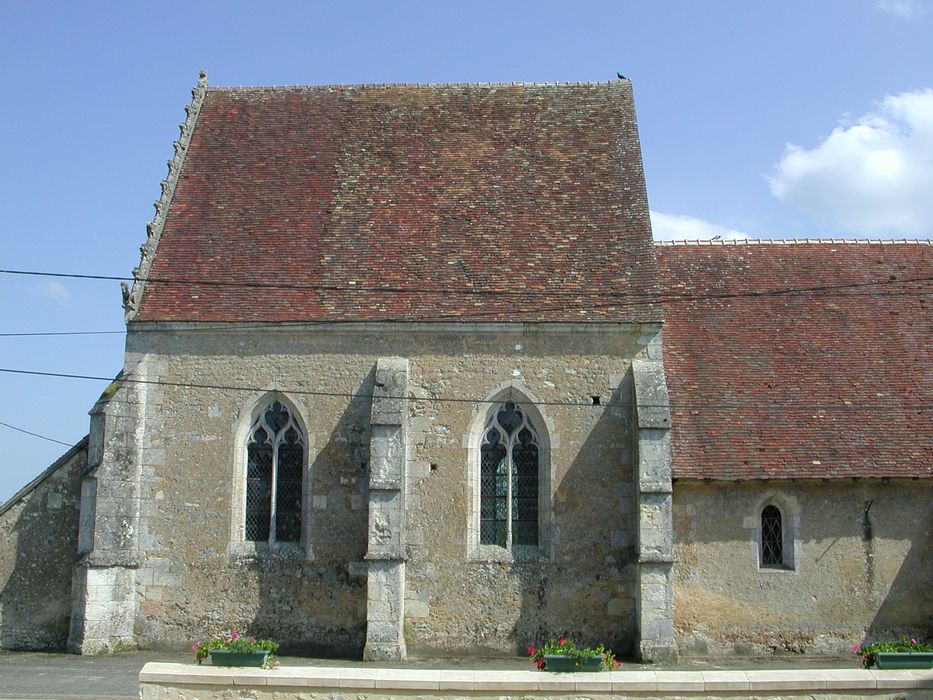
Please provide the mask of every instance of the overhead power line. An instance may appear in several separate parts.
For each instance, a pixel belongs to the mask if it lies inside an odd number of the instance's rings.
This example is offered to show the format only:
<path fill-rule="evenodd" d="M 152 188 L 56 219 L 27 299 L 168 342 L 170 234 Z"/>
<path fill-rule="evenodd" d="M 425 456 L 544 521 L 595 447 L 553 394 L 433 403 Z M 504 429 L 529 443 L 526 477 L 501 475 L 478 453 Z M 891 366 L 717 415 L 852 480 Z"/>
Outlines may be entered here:
<path fill-rule="evenodd" d="M 622 297 L 626 303 L 641 304 L 707 298 L 755 297 L 837 290 L 866 288 L 887 285 L 899 285 L 933 281 L 933 276 L 897 279 L 883 279 L 831 285 L 823 285 L 702 294 L 690 293 L 679 294 L 670 292 L 603 289 L 596 291 L 583 291 L 560 288 L 554 289 L 529 289 L 510 287 L 446 287 L 346 284 L 321 284 L 219 280 L 175 277 L 140 277 L 40 271 L 26 270 L 0 269 L 1 274 L 111 281 L 138 281 L 157 284 L 220 287 L 371 293 L 459 295 L 545 297 L 565 296 L 583 299 L 593 297 L 602 298 L 607 296 Z"/>
<path fill-rule="evenodd" d="M 13 430 L 51 442 L 69 447 L 73 447 L 71 443 L 66 442 L 59 440 L 37 433 L 0 421 L 0 425 Z"/>
<path fill-rule="evenodd" d="M 933 288 L 926 289 L 910 288 L 893 290 L 877 289 L 884 286 L 924 283 L 933 280 L 931 276 L 893 280 L 889 279 L 845 284 L 778 288 L 767 290 L 756 290 L 702 294 L 663 295 L 659 293 L 629 293 L 628 297 L 655 295 L 646 299 L 617 299 L 614 292 L 608 301 L 602 293 L 579 294 L 564 290 L 556 296 L 574 295 L 580 303 L 548 306 L 536 306 L 526 310 L 485 309 L 417 315 L 387 316 L 377 319 L 382 322 L 432 322 L 450 320 L 467 322 L 488 317 L 500 317 L 507 313 L 543 313 L 617 307 L 621 308 L 679 302 L 778 297 L 797 295 L 894 297 L 899 296 L 933 296 Z M 199 324 L 216 324 L 210 327 L 173 328 L 171 332 L 201 332 L 207 330 L 231 328 L 236 330 L 266 329 L 271 325 L 282 327 L 301 325 L 311 321 L 277 321 L 263 324 L 245 325 L 201 320 Z M 0 337 L 19 337 L 124 334 L 125 330 L 107 331 L 0 332 Z M 421 288 L 374 288 L 347 286 L 340 290 L 359 292 L 422 291 L 428 293 L 462 293 L 458 291 Z M 15 270 L 0 270 L 0 273 L 27 275 L 74 277 L 92 279 L 124 279 L 110 276 L 38 272 Z M 285 285 L 271 283 L 260 286 L 320 289 L 315 286 Z M 584 301 L 583 296 L 596 296 L 599 300 Z M 221 285 L 228 283 L 216 282 L 210 284 Z M 482 293 L 501 293 L 487 290 Z M 472 289 L 471 294 L 481 292 Z M 543 294 L 554 294 L 550 292 L 539 292 Z M 238 282 L 229 285 L 240 286 Z"/>
<path fill-rule="evenodd" d="M 759 401 L 737 402 L 684 402 L 672 401 L 667 404 L 637 404 L 626 401 L 610 402 L 606 404 L 596 404 L 585 401 L 535 401 L 516 399 L 514 403 L 522 405 L 569 407 L 609 407 L 671 408 L 677 410 L 700 409 L 723 409 L 754 408 L 768 410 L 793 410 L 817 412 L 831 410 L 858 411 L 873 410 L 927 410 L 933 407 L 933 403 L 907 403 L 895 400 L 886 402 L 814 403 L 789 402 L 765 404 Z M 269 387 L 171 381 L 155 379 L 143 379 L 125 375 L 114 378 L 103 376 L 4 368 L 0 368 L 0 372 L 20 375 L 76 379 L 119 383 L 244 392 L 259 392 L 270 391 Z M 357 400 L 370 400 L 377 397 L 373 394 L 288 388 L 279 390 L 287 394 L 345 398 Z M 420 397 L 388 395 L 377 398 L 402 399 L 417 401 L 454 403 L 496 403 L 502 401 L 501 397 L 496 399 L 468 397 Z"/>

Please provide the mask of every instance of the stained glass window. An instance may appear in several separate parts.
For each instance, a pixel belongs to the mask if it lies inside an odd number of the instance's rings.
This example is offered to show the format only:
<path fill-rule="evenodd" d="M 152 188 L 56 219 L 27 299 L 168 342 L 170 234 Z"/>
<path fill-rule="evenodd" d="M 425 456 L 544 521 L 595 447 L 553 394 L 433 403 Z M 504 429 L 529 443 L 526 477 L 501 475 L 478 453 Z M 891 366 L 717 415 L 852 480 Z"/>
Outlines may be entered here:
<path fill-rule="evenodd" d="M 763 510 L 761 516 L 761 566 L 768 568 L 782 568 L 784 564 L 783 547 L 783 537 L 782 518 L 780 510 L 775 505 L 768 505 Z"/>
<path fill-rule="evenodd" d="M 539 444 L 538 437 L 525 412 L 513 402 L 506 402 L 498 407 L 489 417 L 482 436 L 480 452 L 480 543 L 509 548 L 514 545 L 538 545 Z"/>
<path fill-rule="evenodd" d="M 305 444 L 303 435 L 294 417 L 283 403 L 276 400 L 263 407 L 251 425 L 247 445 L 245 524 L 245 539 L 251 541 L 270 542 L 299 542 L 301 534 L 301 517 L 302 485 L 305 456 Z"/>

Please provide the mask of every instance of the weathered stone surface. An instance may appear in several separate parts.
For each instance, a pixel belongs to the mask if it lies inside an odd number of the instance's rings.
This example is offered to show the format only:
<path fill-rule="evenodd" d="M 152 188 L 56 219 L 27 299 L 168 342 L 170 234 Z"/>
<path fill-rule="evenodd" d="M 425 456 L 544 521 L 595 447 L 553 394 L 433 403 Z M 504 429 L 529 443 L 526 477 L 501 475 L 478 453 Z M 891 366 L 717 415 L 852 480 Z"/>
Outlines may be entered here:
<path fill-rule="evenodd" d="M 671 562 L 673 541 L 672 528 L 672 500 L 670 494 L 643 493 L 639 499 L 638 528 L 637 537 L 640 561 L 658 561 Z"/>
<path fill-rule="evenodd" d="M 402 489 L 402 473 L 406 457 L 402 443 L 402 425 L 379 425 L 373 424 L 370 445 L 370 489 Z"/>
<path fill-rule="evenodd" d="M 643 428 L 670 428 L 670 407 L 662 360 L 658 359 L 648 360 L 636 359 L 633 364 L 633 371 L 635 386 L 635 394 L 638 407 L 638 427 Z"/>
<path fill-rule="evenodd" d="M 367 621 L 366 642 L 363 652 L 363 658 L 372 661 L 405 659 L 406 653 L 403 624 L 405 605 L 404 597 L 405 579 L 405 563 L 400 561 L 370 561 L 367 600 Z"/>
<path fill-rule="evenodd" d="M 366 559 L 401 560 L 405 558 L 404 539 L 405 514 L 403 497 L 400 491 L 377 490 L 371 490 L 369 497 L 369 538 Z"/>
<path fill-rule="evenodd" d="M 78 534 L 80 550 L 76 559 L 72 592 L 72 614 L 68 644 L 70 650 L 83 653 L 98 653 L 133 647 L 136 643 L 134 624 L 138 601 L 134 585 L 135 569 L 139 564 L 139 554 L 141 466 L 152 446 L 142 441 L 149 397 L 154 390 L 146 383 L 122 385 L 116 383 L 106 390 L 93 408 L 88 453 L 98 461 L 85 471 Z M 149 371 L 159 367 L 159 363 L 134 357 L 137 376 L 145 380 Z"/>
<path fill-rule="evenodd" d="M 672 487 L 671 473 L 672 468 L 669 429 L 640 428 L 638 444 L 638 475 L 640 492 L 671 493 Z"/>
<path fill-rule="evenodd" d="M 86 467 L 87 443 L 86 438 L 67 452 L 35 480 L 0 507 L 0 647 L 7 649 L 63 650 L 67 642 L 71 613 L 72 563 L 77 547 L 77 538 L 81 476 Z"/>
<path fill-rule="evenodd" d="M 253 548 L 252 553 L 231 549 L 233 525 L 243 514 L 230 489 L 235 476 L 238 420 L 264 392 L 151 386 L 137 434 L 140 452 L 136 639 L 142 647 L 181 647 L 211 634 L 237 628 L 281 640 L 288 648 L 362 653 L 366 637 L 367 579 L 359 575 L 360 562 L 370 554 L 370 512 L 382 512 L 392 534 L 392 510 L 368 507 L 395 489 L 372 488 L 374 447 L 383 437 L 394 442 L 394 424 L 373 422 L 373 403 L 381 421 L 410 415 L 408 445 L 396 453 L 408 463 L 418 464 L 418 477 L 403 489 L 407 530 L 419 533 L 405 549 L 383 550 L 379 556 L 408 557 L 406 586 L 422 595 L 405 621 L 406 647 L 441 652 L 456 650 L 509 653 L 535 642 L 541 630 L 581 630 L 582 643 L 606 643 L 623 653 L 634 648 L 634 548 L 610 537 L 611 531 L 634 533 L 633 510 L 618 507 L 633 500 L 633 412 L 612 379 L 625 376 L 640 348 L 636 341 L 657 327 L 601 327 L 585 333 L 575 326 L 409 326 L 353 328 L 326 326 L 236 330 L 130 331 L 128 345 L 132 357 L 148 357 L 150 371 L 171 382 L 266 387 L 288 396 L 306 422 L 309 446 L 307 535 L 315 558 L 307 561 L 304 547 Z M 551 491 L 542 505 L 553 510 L 553 554 L 522 563 L 470 561 L 464 531 L 477 512 L 467 497 L 465 434 L 486 405 L 436 400 L 447 397 L 482 398 L 513 381 L 518 366 L 521 384 L 549 407 Z M 384 359 L 372 351 L 408 358 L 409 382 L 426 398 L 408 401 L 407 410 L 380 411 L 379 390 L 396 397 L 400 386 L 389 377 L 375 387 Z M 572 406 L 595 395 L 616 397 L 600 406 Z M 608 600 L 615 600 L 611 619 L 606 613 Z"/>
<path fill-rule="evenodd" d="M 636 539 L 638 554 L 638 593 L 636 611 L 640 658 L 650 661 L 664 661 L 676 658 L 677 650 L 673 637 L 672 582 L 671 570 L 673 542 L 672 492 L 670 438 L 670 412 L 663 366 L 660 357 L 662 351 L 659 333 L 657 338 L 645 341 L 656 350 L 649 361 L 636 359 L 632 365 L 638 429 L 637 445 L 638 467 L 636 478 Z"/>
<path fill-rule="evenodd" d="M 889 480 L 793 482 L 789 481 L 704 483 L 677 481 L 674 496 L 675 547 L 674 582 L 674 616 L 676 640 L 684 655 L 797 653 L 847 655 L 853 642 L 925 635 L 933 605 L 933 550 L 929 546 L 933 516 L 933 485 L 927 481 Z M 785 525 L 797 528 L 794 569 L 759 568 L 758 537 L 761 510 L 766 503 L 777 503 L 785 517 Z"/>

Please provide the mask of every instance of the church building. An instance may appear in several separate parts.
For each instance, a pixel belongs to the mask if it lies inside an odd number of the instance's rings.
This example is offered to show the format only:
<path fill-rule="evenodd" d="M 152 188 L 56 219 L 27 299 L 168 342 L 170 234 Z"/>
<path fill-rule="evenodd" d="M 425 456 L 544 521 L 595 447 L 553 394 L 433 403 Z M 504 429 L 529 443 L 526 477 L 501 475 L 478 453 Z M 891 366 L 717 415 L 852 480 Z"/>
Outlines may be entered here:
<path fill-rule="evenodd" d="M 123 288 L 127 331 L 124 367 L 91 411 L 90 435 L 0 509 L 0 646 L 96 654 L 130 648 L 175 649 L 229 629 L 278 640 L 286 651 L 393 661 L 411 656 L 508 655 L 560 634 L 652 662 L 693 655 L 786 653 L 837 654 L 866 639 L 930 635 L 933 606 L 933 379 L 930 242 L 834 240 L 653 243 L 631 83 L 386 85 L 243 88 L 209 87 L 203 73 L 187 111 L 132 285 Z"/>

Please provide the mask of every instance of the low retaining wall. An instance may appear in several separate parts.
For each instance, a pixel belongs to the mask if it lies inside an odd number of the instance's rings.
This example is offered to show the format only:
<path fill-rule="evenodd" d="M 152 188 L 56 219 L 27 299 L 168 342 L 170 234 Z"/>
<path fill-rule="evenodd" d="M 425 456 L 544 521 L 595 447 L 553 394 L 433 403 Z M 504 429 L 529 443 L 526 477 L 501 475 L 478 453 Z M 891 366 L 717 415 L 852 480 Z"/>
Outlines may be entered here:
<path fill-rule="evenodd" d="M 559 674 L 530 671 L 440 670 L 366 667 L 282 667 L 270 670 L 161 663 L 147 663 L 139 674 L 141 700 L 227 700 L 241 697 L 256 700 L 283 700 L 287 698 L 340 700 L 345 692 L 356 700 L 386 700 L 399 697 L 462 698 L 466 696 L 480 700 L 500 700 L 514 696 L 529 700 L 579 697 L 583 693 L 588 699 L 645 698 L 671 697 L 736 698 L 753 694 L 758 698 L 779 697 L 838 698 L 933 698 L 933 671 L 824 670 L 816 669 L 761 671 L 629 671 Z"/>

